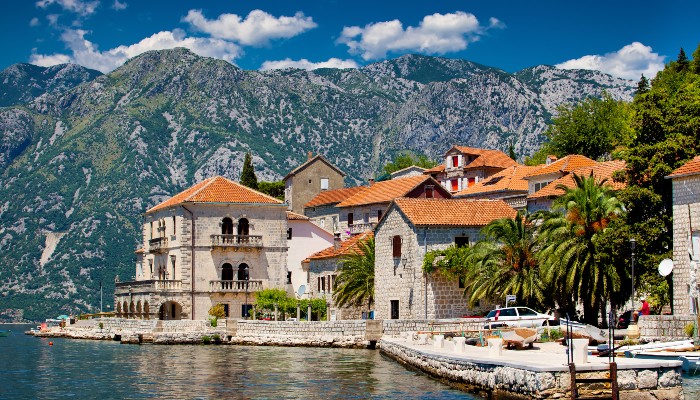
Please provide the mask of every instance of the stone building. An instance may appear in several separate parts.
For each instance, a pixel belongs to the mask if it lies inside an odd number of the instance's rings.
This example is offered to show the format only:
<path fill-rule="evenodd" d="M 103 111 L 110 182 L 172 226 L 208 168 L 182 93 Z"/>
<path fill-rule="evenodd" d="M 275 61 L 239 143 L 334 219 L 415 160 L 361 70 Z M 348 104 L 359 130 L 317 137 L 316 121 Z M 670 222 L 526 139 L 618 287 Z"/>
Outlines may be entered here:
<path fill-rule="evenodd" d="M 463 295 L 465 284 L 457 279 L 448 279 L 436 273 L 427 275 L 421 269 L 426 252 L 446 248 L 452 245 L 461 246 L 471 245 L 478 240 L 480 230 L 491 221 L 501 218 L 514 218 L 517 212 L 501 200 L 430 199 L 397 198 L 391 204 L 387 212 L 375 229 L 375 319 L 429 319 L 452 318 L 479 313 L 491 308 L 491 304 L 480 304 L 477 310 L 469 310 Z"/>
<path fill-rule="evenodd" d="M 393 172 L 389 175 L 391 179 L 395 179 L 423 175 L 427 169 L 414 165 L 413 165 L 406 168 Z"/>
<path fill-rule="evenodd" d="M 222 303 L 229 318 L 240 318 L 254 301 L 256 292 L 265 288 L 289 288 L 287 284 L 287 206 L 279 200 L 258 192 L 217 175 L 201 182 L 146 211 L 142 229 L 142 249 L 137 254 L 135 281 L 115 283 L 115 310 L 118 316 L 130 318 L 186 319 L 206 319 L 211 305 Z"/>
<path fill-rule="evenodd" d="M 527 211 L 531 213 L 540 210 L 547 210 L 551 207 L 552 199 L 550 196 L 540 196 L 540 191 L 558 179 L 563 177 L 580 168 L 594 166 L 597 162 L 581 155 L 569 155 L 559 159 L 554 156 L 548 156 L 545 165 L 538 169 L 526 175 L 524 179 L 528 181 L 528 188 Z"/>
<path fill-rule="evenodd" d="M 507 168 L 461 191 L 454 194 L 454 198 L 476 199 L 499 199 L 504 201 L 510 206 L 517 210 L 521 210 L 525 209 L 527 205 L 528 187 L 528 181 L 524 179 L 526 175 L 535 171 L 542 166 L 532 166 L 516 165 Z"/>
<path fill-rule="evenodd" d="M 309 152 L 307 161 L 296 168 L 284 177 L 285 189 L 285 200 L 290 210 L 298 214 L 303 214 L 304 210 L 304 205 L 317 195 L 323 191 L 339 189 L 344 187 L 344 178 L 346 174 L 337 167 L 332 164 L 321 155 L 312 156 L 312 152 Z"/>
<path fill-rule="evenodd" d="M 301 286 L 304 286 L 304 293 L 308 293 L 309 283 L 307 273 L 302 267 L 302 262 L 310 255 L 317 252 L 332 246 L 334 242 L 334 238 L 333 234 L 311 222 L 308 217 L 288 211 L 287 216 L 288 227 L 287 232 L 288 253 L 287 272 L 287 283 L 290 283 L 294 292 L 298 294 Z"/>
<path fill-rule="evenodd" d="M 368 186 L 358 186 L 358 187 L 330 190 L 321 192 L 304 205 L 304 215 L 310 218 L 311 221 L 318 226 L 334 234 L 339 231 L 340 209 L 336 207 L 339 203 L 366 189 Z"/>
<path fill-rule="evenodd" d="M 339 212 L 339 230 L 343 239 L 351 235 L 360 233 L 373 229 L 386 211 L 392 200 L 402 197 L 419 198 L 452 198 L 451 194 L 447 191 L 435 180 L 431 176 L 423 175 L 389 180 L 370 184 L 367 189 L 359 192 L 336 205 Z"/>
<path fill-rule="evenodd" d="M 673 313 L 677 315 L 697 314 L 698 310 L 695 303 L 698 299 L 698 279 L 700 260 L 700 155 L 674 171 L 666 178 L 672 180 L 673 206 L 673 301 Z"/>
<path fill-rule="evenodd" d="M 497 150 L 481 149 L 455 145 L 444 154 L 444 163 L 433 168 L 426 170 L 424 173 L 432 176 L 441 183 L 443 187 L 451 193 L 455 193 L 463 190 L 501 171 L 506 168 L 518 165 L 517 162 L 501 151 Z"/>
<path fill-rule="evenodd" d="M 340 307 L 336 306 L 333 300 L 333 294 L 336 287 L 336 279 L 344 257 L 350 254 L 361 251 L 360 243 L 365 242 L 374 235 L 371 231 L 366 231 L 342 241 L 338 237 L 334 245 L 320 251 L 311 255 L 303 262 L 304 268 L 308 271 L 309 281 L 309 296 L 315 298 L 324 298 L 329 306 L 330 320 L 353 319 L 358 319 L 362 317 L 363 311 L 368 311 L 368 305 L 357 307 L 350 306 Z"/>

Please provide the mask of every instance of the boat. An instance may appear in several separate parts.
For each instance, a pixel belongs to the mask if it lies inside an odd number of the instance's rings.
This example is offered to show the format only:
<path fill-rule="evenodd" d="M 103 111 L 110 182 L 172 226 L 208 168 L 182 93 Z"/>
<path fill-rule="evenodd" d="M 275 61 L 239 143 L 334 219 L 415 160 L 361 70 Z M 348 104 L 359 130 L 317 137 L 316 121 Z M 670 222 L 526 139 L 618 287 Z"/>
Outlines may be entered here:
<path fill-rule="evenodd" d="M 632 358 L 658 360 L 678 360 L 682 361 L 682 371 L 688 375 L 700 375 L 700 351 L 669 351 L 661 350 L 657 351 L 649 350 L 645 351 L 641 350 L 631 350 L 624 353 L 625 357 Z"/>
<path fill-rule="evenodd" d="M 11 331 L 9 330 L 0 330 L 0 337 L 6 337 L 10 335 L 11 333 Z"/>

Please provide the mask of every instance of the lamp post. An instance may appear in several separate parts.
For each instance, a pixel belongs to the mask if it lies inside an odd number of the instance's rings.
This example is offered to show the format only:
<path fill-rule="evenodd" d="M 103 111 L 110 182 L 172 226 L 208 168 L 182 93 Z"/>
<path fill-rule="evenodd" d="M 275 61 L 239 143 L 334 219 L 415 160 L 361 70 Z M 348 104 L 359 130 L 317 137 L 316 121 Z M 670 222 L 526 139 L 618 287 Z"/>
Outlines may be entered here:
<path fill-rule="evenodd" d="M 244 314 L 244 319 L 247 320 L 248 316 L 248 294 L 249 274 L 249 266 L 246 265 L 245 269 L 244 267 L 245 275 L 244 277 L 246 281 L 245 290 L 245 295 Z"/>
<path fill-rule="evenodd" d="M 631 308 L 633 311 L 635 306 L 634 299 L 635 294 L 634 281 L 634 274 L 635 258 L 635 254 L 636 240 L 633 238 L 629 239 L 629 240 L 631 251 L 631 270 L 632 294 L 631 301 L 632 305 Z"/>

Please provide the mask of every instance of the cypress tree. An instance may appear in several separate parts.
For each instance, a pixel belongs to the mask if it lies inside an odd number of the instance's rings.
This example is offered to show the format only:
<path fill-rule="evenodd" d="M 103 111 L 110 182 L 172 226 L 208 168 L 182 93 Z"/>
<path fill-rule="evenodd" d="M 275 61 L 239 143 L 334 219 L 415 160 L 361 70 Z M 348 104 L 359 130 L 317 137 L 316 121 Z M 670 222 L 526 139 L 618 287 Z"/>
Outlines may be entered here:
<path fill-rule="evenodd" d="M 676 68 L 678 72 L 685 71 L 688 69 L 690 63 L 685 53 L 683 48 L 681 46 L 681 48 L 676 61 Z"/>
<path fill-rule="evenodd" d="M 252 163 L 252 158 L 250 153 L 248 151 L 245 156 L 242 170 L 241 174 L 240 183 L 243 185 L 256 190 L 258 189 L 258 183 Z"/>
<path fill-rule="evenodd" d="M 635 94 L 636 95 L 638 95 L 646 93 L 649 91 L 649 81 L 643 74 L 638 82 L 637 87 Z"/>
<path fill-rule="evenodd" d="M 510 139 L 509 144 L 508 153 L 509 157 L 515 161 L 517 161 L 517 156 L 514 149 L 514 141 Z"/>

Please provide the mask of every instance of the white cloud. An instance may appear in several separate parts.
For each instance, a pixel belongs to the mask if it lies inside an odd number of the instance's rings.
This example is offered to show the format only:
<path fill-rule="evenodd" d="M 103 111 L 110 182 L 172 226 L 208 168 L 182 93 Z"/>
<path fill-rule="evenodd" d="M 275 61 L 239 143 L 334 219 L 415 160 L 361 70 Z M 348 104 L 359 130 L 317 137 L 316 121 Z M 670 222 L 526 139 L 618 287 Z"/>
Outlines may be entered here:
<path fill-rule="evenodd" d="M 93 14 L 96 10 L 100 3 L 99 0 L 92 1 L 76 0 L 40 0 L 36 2 L 36 6 L 45 9 L 54 4 L 61 6 L 64 10 L 75 13 L 81 16 L 87 16 Z"/>
<path fill-rule="evenodd" d="M 162 31 L 129 46 L 124 45 L 105 51 L 99 51 L 96 45 L 84 37 L 89 32 L 79 29 L 66 29 L 60 37 L 70 51 L 71 55 L 59 54 L 42 55 L 34 53 L 30 58 L 31 63 L 42 66 L 47 66 L 70 62 L 101 71 L 106 73 L 120 66 L 128 59 L 150 50 L 156 50 L 169 49 L 177 47 L 185 47 L 200 55 L 221 59 L 231 62 L 241 54 L 241 48 L 235 44 L 218 39 L 187 37 L 183 31 L 178 29 L 171 31 Z"/>
<path fill-rule="evenodd" d="M 125 2 L 119 2 L 119 0 L 114 0 L 114 2 L 111 8 L 118 11 L 126 9 L 128 6 L 129 5 Z"/>
<path fill-rule="evenodd" d="M 303 13 L 298 12 L 292 17 L 287 16 L 275 17 L 261 10 L 253 10 L 243 19 L 235 14 L 221 14 L 216 20 L 209 20 L 204 17 L 201 10 L 190 10 L 182 20 L 188 23 L 197 30 L 208 34 L 215 38 L 234 41 L 243 45 L 260 46 L 268 44 L 270 40 L 294 37 L 317 26 L 311 17 L 305 17 Z"/>
<path fill-rule="evenodd" d="M 41 25 L 41 24 L 40 20 L 36 17 L 35 17 L 30 20 L 29 25 L 31 27 L 35 27 Z"/>
<path fill-rule="evenodd" d="M 368 24 L 363 28 L 356 26 L 344 27 L 340 37 L 336 42 L 345 44 L 349 47 L 349 51 L 354 54 L 360 54 L 364 60 L 385 58 L 388 52 L 417 52 L 429 54 L 442 54 L 459 51 L 466 49 L 469 43 L 477 41 L 489 29 L 500 29 L 506 26 L 496 18 L 490 18 L 488 26 L 481 26 L 477 18 L 472 14 L 459 11 L 454 13 L 441 14 L 437 13 L 425 16 L 417 27 L 408 26 L 405 30 L 400 20 L 395 20 Z"/>
<path fill-rule="evenodd" d="M 273 61 L 265 61 L 260 68 L 261 71 L 277 69 L 295 68 L 299 69 L 312 70 L 320 68 L 336 68 L 340 69 L 351 68 L 358 68 L 358 64 L 352 59 L 343 60 L 336 58 L 331 58 L 326 61 L 314 63 L 306 59 L 294 60 L 287 58 L 283 60 Z"/>
<path fill-rule="evenodd" d="M 576 59 L 568 60 L 555 66 L 562 69 L 580 69 L 597 70 L 621 78 L 633 80 L 638 80 L 642 74 L 649 78 L 653 78 L 657 72 L 664 68 L 664 61 L 665 57 L 653 52 L 652 48 L 639 42 L 634 42 L 625 46 L 620 50 L 602 55 L 589 55 Z"/>

